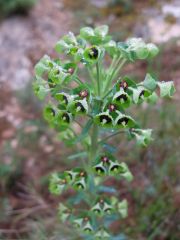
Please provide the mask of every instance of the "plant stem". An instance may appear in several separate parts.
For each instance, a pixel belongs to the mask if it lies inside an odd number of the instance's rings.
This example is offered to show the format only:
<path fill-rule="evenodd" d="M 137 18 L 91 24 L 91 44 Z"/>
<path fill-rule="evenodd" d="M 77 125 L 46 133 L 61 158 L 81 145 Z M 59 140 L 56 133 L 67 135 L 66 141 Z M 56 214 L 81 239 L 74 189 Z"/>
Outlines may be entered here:
<path fill-rule="evenodd" d="M 98 138 L 99 130 L 97 125 L 95 124 L 94 123 L 92 127 L 91 138 L 91 143 L 89 155 L 89 164 L 92 164 L 92 160 L 93 162 L 95 158 L 98 150 Z"/>
<path fill-rule="evenodd" d="M 85 84 L 78 78 L 80 77 L 77 77 L 73 80 L 80 85 Z"/>
<path fill-rule="evenodd" d="M 93 70 L 88 67 L 87 68 L 88 72 L 93 85 L 94 85 L 94 92 L 95 96 L 97 93 L 96 84 L 96 80 L 93 75 L 92 71 Z"/>
<path fill-rule="evenodd" d="M 104 94 L 105 92 L 105 95 L 108 90 L 112 82 L 119 72 L 125 63 L 126 61 L 126 59 L 123 59 L 121 63 L 119 62 L 121 59 L 121 57 L 119 57 L 117 64 L 118 66 L 118 64 L 120 65 L 116 68 L 114 68 L 114 70 L 111 75 L 107 82 L 106 86 L 105 87 Z"/>
<path fill-rule="evenodd" d="M 99 97 L 101 94 L 100 81 L 100 71 L 99 64 L 97 61 L 96 65 L 97 77 L 97 91 Z"/>
<path fill-rule="evenodd" d="M 114 133 L 106 137 L 98 142 L 98 144 L 100 144 L 113 137 L 119 134 L 127 132 L 125 130 L 121 130 L 119 131 Z"/>

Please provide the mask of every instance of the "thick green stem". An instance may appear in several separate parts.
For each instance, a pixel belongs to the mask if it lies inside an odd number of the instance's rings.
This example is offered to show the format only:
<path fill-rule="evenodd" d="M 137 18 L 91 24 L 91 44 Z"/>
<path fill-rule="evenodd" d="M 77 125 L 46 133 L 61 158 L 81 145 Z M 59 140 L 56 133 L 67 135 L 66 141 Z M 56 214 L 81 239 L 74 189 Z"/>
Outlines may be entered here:
<path fill-rule="evenodd" d="M 88 72 L 93 85 L 94 85 L 94 94 L 97 95 L 98 94 L 97 91 L 96 84 L 96 80 L 93 75 L 92 71 L 93 70 L 89 68 L 91 67 L 87 67 Z"/>
<path fill-rule="evenodd" d="M 96 157 L 98 150 L 98 136 L 99 132 L 98 127 L 96 124 L 93 124 L 92 128 L 91 137 L 91 144 L 89 154 L 89 164 L 92 165 L 92 163 Z"/>
<path fill-rule="evenodd" d="M 99 64 L 97 61 L 96 65 L 97 77 L 97 90 L 98 96 L 101 96 L 101 92 L 100 79 L 100 71 Z"/>

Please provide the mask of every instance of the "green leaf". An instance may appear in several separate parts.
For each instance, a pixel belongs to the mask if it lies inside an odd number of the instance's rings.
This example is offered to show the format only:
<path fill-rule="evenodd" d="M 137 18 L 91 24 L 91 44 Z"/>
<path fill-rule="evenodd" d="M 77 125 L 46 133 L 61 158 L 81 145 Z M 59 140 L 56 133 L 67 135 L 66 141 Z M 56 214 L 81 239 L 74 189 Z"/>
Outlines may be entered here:
<path fill-rule="evenodd" d="M 69 51 L 70 47 L 69 46 L 64 40 L 61 40 L 57 42 L 55 46 L 55 49 L 57 53 L 62 53 L 68 51 Z"/>
<path fill-rule="evenodd" d="M 103 38 L 108 34 L 109 28 L 107 25 L 101 25 L 103 26 L 99 26 L 95 28 L 94 33 L 98 36 L 102 37 Z"/>
<path fill-rule="evenodd" d="M 126 163 L 122 162 L 120 165 L 121 167 L 121 172 L 119 173 L 121 177 L 125 178 L 126 180 L 130 182 L 131 181 L 133 180 L 133 176 L 131 172 L 130 172 L 128 167 Z"/>
<path fill-rule="evenodd" d="M 49 69 L 41 62 L 40 62 L 36 64 L 35 69 L 35 74 L 38 76 L 42 76 L 45 71 Z"/>
<path fill-rule="evenodd" d="M 146 45 L 142 39 L 140 38 L 132 38 L 127 40 L 128 48 L 128 52 L 133 54 L 132 58 L 134 58 L 134 60 L 139 59 L 146 59 L 149 53 L 148 49 Z"/>
<path fill-rule="evenodd" d="M 77 49 L 79 50 L 74 54 L 74 59 L 75 63 L 76 63 L 80 62 L 83 58 L 84 50 L 80 48 L 81 49 Z"/>
<path fill-rule="evenodd" d="M 77 153 L 69 156 L 68 157 L 69 160 L 74 160 L 74 159 L 87 157 L 87 152 L 84 151 L 84 152 Z"/>
<path fill-rule="evenodd" d="M 118 53 L 118 49 L 115 41 L 111 40 L 110 41 L 103 45 L 103 46 L 105 49 L 110 55 L 111 56 L 113 56 Z"/>
<path fill-rule="evenodd" d="M 175 92 L 175 87 L 173 81 L 170 81 L 166 82 L 158 82 L 158 85 L 160 89 L 160 96 L 163 97 L 172 97 Z"/>
<path fill-rule="evenodd" d="M 68 34 L 63 37 L 63 40 L 69 45 L 70 44 L 77 45 L 77 41 L 75 36 L 74 33 L 70 32 Z"/>
<path fill-rule="evenodd" d="M 33 84 L 33 89 L 36 96 L 41 100 L 43 100 L 48 94 L 49 90 L 48 89 L 47 90 L 45 86 L 41 85 L 39 84 L 41 83 L 35 82 Z"/>
<path fill-rule="evenodd" d="M 156 56 L 159 52 L 159 51 L 158 47 L 154 44 L 152 43 L 150 43 L 146 45 L 149 52 L 148 57 L 148 58 L 152 58 Z"/>
<path fill-rule="evenodd" d="M 52 65 L 52 62 L 49 56 L 47 55 L 45 55 L 35 66 L 35 72 L 36 76 L 41 77 L 44 73 L 45 72 L 49 70 L 50 70 L 50 66 Z"/>
<path fill-rule="evenodd" d="M 156 104 L 158 100 L 158 96 L 154 91 L 147 99 L 147 101 L 151 104 Z"/>
<path fill-rule="evenodd" d="M 144 87 L 150 90 L 150 91 L 154 91 L 157 85 L 156 80 L 148 73 L 145 78 L 144 82 L 143 83 Z"/>
<path fill-rule="evenodd" d="M 148 55 L 148 50 L 146 46 L 144 45 L 140 47 L 138 47 L 135 51 L 135 53 L 138 59 L 146 59 Z"/>
<path fill-rule="evenodd" d="M 137 142 L 138 145 L 146 147 L 148 144 L 149 143 L 152 141 L 152 129 L 144 129 L 146 130 L 138 129 L 134 129 L 133 133 L 132 131 L 133 135 L 135 135 Z"/>
<path fill-rule="evenodd" d="M 87 40 L 91 37 L 94 36 L 94 30 L 90 27 L 83 27 L 85 28 L 81 28 L 80 32 L 80 36 Z"/>
<path fill-rule="evenodd" d="M 127 200 L 124 200 L 118 203 L 118 212 L 121 214 L 122 218 L 126 218 L 128 214 L 128 205 Z"/>

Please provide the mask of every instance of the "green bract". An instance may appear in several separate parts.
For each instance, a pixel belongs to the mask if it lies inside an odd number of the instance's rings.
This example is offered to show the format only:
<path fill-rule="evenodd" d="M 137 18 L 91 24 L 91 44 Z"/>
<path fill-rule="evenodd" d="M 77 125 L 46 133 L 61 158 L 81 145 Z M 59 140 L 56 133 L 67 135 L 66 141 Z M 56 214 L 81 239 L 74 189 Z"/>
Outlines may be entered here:
<path fill-rule="evenodd" d="M 114 147 L 111 146 L 108 141 L 113 137 L 121 133 L 127 134 L 129 139 L 135 139 L 138 145 L 145 147 L 148 143 L 152 141 L 152 129 L 141 129 L 138 119 L 133 119 L 131 108 L 145 102 L 156 104 L 159 97 L 172 97 L 175 91 L 173 82 L 160 82 L 155 79 L 153 75 L 147 73 L 143 81 L 140 78 L 135 80 L 128 76 L 120 76 L 120 71 L 124 65 L 130 63 L 141 60 L 150 59 L 156 56 L 159 50 L 153 43 L 145 43 L 141 38 L 131 38 L 124 42 L 116 42 L 108 34 L 108 26 L 104 25 L 95 28 L 85 27 L 80 30 L 80 34 L 76 36 L 71 32 L 61 38 L 56 44 L 55 49 L 60 55 L 58 59 L 52 59 L 46 55 L 36 64 L 35 71 L 34 92 L 41 99 L 47 100 L 43 111 L 44 117 L 51 127 L 53 127 L 58 133 L 58 138 L 71 147 L 77 143 L 77 152 L 67 158 L 73 161 L 73 165 L 81 166 L 71 170 L 67 170 L 62 173 L 53 173 L 50 179 L 49 190 L 54 194 L 59 195 L 70 188 L 74 195 L 67 200 L 68 204 L 59 203 L 59 217 L 61 221 L 71 223 L 77 230 L 81 239 L 95 240 L 102 239 L 117 239 L 107 227 L 115 220 L 127 217 L 127 200 L 120 201 L 113 196 L 116 192 L 115 188 L 106 187 L 105 180 L 110 177 L 115 178 L 118 182 L 124 179 L 130 182 L 133 180 L 133 176 L 126 163 L 119 161 L 117 157 L 112 155 Z M 104 61 L 111 58 L 111 62 L 108 64 Z M 116 140 L 119 144 L 120 138 Z"/>

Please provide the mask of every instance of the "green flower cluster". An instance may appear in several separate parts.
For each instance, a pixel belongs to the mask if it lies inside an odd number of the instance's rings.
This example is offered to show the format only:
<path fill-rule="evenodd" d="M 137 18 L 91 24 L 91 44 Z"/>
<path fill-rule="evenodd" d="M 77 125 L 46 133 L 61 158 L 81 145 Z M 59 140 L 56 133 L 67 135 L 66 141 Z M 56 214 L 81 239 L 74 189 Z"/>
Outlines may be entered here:
<path fill-rule="evenodd" d="M 124 179 L 131 181 L 133 177 L 126 163 L 117 160 L 109 150 L 99 149 L 102 143 L 107 139 L 101 139 L 100 132 L 117 134 L 121 131 L 126 132 L 131 139 L 136 139 L 138 144 L 145 147 L 152 139 L 151 135 L 152 129 L 141 129 L 137 121 L 130 115 L 130 108 L 134 105 L 139 105 L 145 102 L 155 104 L 159 97 L 170 97 L 174 94 L 175 90 L 173 82 L 159 82 L 151 74 L 146 74 L 144 80 L 136 82 L 131 78 L 127 76 L 119 76 L 119 72 L 125 63 L 133 62 L 137 60 L 148 59 L 155 57 L 158 53 L 158 49 L 154 44 L 150 43 L 146 44 L 141 38 L 135 38 L 129 39 L 125 42 L 115 42 L 108 33 L 108 27 L 104 25 L 95 28 L 85 27 L 80 30 L 80 34 L 76 36 L 71 32 L 58 41 L 55 47 L 56 52 L 61 54 L 61 58 L 53 59 L 46 55 L 36 64 L 35 70 L 34 93 L 42 100 L 46 98 L 46 104 L 43 111 L 44 117 L 51 126 L 60 132 L 60 137 L 66 144 L 74 144 L 80 142 L 86 151 L 77 154 L 78 157 L 89 158 L 84 161 L 82 168 L 78 168 L 58 174 L 54 173 L 50 180 L 50 191 L 54 194 L 58 195 L 69 188 L 74 189 L 81 200 L 83 199 L 86 203 L 86 207 L 81 217 L 76 208 L 75 210 L 61 204 L 59 210 L 59 215 L 62 221 L 70 221 L 74 226 L 79 227 L 81 236 L 88 240 L 95 239 L 112 239 L 111 236 L 105 228 L 99 225 L 107 215 L 112 215 L 111 218 L 116 220 L 118 213 L 123 218 L 127 216 L 127 200 L 119 201 L 114 198 L 109 199 L 103 196 L 95 200 L 97 195 L 101 195 L 101 187 L 106 177 L 114 177 L 118 179 Z M 77 136 L 76 129 L 74 129 L 74 122 L 79 123 L 82 128 L 81 136 Z M 83 68 L 88 72 L 89 78 L 85 80 Z M 108 67 L 105 65 L 111 61 Z"/>

